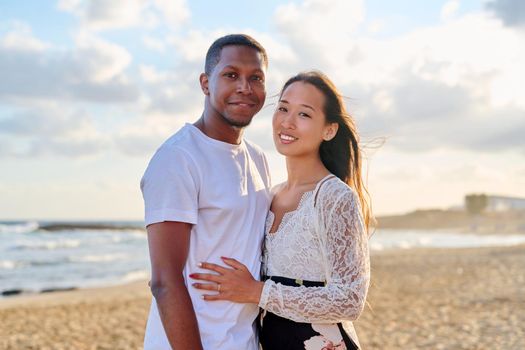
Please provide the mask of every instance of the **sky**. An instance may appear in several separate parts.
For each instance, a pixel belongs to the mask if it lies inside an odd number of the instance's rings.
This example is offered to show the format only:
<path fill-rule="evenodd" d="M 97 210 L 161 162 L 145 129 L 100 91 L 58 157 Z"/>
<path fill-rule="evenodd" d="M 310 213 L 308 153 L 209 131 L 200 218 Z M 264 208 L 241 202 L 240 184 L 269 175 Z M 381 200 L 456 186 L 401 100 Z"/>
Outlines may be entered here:
<path fill-rule="evenodd" d="M 518 0 L 389 1 L 385 0 L 222 1 L 148 0 L 109 1 L 105 0 L 1 1 L 0 6 L 0 219 L 97 220 L 103 219 L 140 220 L 144 214 L 139 182 L 151 156 L 162 142 L 186 123 L 194 122 L 201 115 L 204 98 L 198 84 L 208 46 L 221 35 L 243 32 L 252 35 L 268 50 L 267 97 L 265 106 L 245 132 L 246 137 L 261 146 L 268 155 L 274 184 L 287 179 L 284 158 L 274 151 L 271 134 L 271 120 L 278 91 L 287 78 L 300 71 L 318 68 L 329 76 L 346 98 L 347 108 L 356 120 L 366 158 L 366 178 L 375 215 L 398 214 L 417 209 L 446 208 L 461 205 L 467 192 L 525 197 L 525 2 Z"/>

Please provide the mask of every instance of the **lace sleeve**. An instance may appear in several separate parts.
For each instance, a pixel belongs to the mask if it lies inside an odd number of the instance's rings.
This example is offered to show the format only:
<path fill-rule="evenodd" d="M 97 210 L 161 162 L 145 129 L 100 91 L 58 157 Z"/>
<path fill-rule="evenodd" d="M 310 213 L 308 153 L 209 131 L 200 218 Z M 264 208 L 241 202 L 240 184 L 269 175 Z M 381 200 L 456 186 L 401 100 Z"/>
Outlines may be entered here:
<path fill-rule="evenodd" d="M 357 319 L 363 309 L 369 284 L 370 274 L 368 243 L 368 237 L 361 218 L 357 196 L 351 189 L 347 188 L 339 198 L 332 196 L 336 193 L 330 193 L 325 196 L 320 196 L 322 211 L 321 215 L 326 231 L 324 246 L 326 250 L 325 259 L 328 281 L 325 287 L 296 287 L 284 286 L 267 279 L 265 283 L 259 305 L 262 308 L 282 317 L 298 322 L 305 322 L 330 323 Z"/>

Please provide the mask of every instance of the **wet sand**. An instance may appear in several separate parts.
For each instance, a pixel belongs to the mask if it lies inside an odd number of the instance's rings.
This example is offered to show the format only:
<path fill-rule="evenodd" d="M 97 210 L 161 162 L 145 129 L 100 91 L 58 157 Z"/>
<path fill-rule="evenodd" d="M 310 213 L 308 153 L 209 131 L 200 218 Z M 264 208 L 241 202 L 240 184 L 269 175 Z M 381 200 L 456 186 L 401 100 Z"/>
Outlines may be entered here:
<path fill-rule="evenodd" d="M 446 249 L 419 249 L 377 252 L 372 255 L 372 281 L 367 306 L 360 319 L 355 323 L 362 347 L 368 349 L 525 349 L 525 246 L 504 248 Z M 13 297 L 0 300 L 0 349 L 141 349 L 150 298 L 146 282 L 138 282 L 123 286 Z"/>

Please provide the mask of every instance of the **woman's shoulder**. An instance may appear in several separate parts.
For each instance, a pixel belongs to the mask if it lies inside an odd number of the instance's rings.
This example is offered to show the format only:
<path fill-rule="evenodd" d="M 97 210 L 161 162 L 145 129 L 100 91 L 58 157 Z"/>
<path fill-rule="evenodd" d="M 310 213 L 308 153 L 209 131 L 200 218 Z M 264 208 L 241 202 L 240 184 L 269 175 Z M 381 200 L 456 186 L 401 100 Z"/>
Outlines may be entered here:
<path fill-rule="evenodd" d="M 359 206 L 359 201 L 358 196 L 354 189 L 337 177 L 333 176 L 328 179 L 321 184 L 320 185 L 317 192 L 314 197 L 313 205 L 322 212 L 328 214 L 335 210 L 346 210 L 351 208 L 355 208 Z"/>
<path fill-rule="evenodd" d="M 343 197 L 351 197 L 355 196 L 355 192 L 353 188 L 336 176 L 334 175 L 327 178 L 321 183 L 319 185 L 317 197 L 322 198 L 330 198 L 334 200 Z"/>

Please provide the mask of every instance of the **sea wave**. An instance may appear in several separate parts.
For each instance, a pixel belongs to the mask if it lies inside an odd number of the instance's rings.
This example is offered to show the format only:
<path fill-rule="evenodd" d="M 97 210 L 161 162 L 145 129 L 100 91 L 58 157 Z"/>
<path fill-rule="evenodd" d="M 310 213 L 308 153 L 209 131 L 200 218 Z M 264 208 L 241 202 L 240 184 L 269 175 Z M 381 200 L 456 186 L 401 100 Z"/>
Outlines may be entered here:
<path fill-rule="evenodd" d="M 121 231 L 131 231 L 140 232 L 144 233 L 144 228 L 143 223 L 139 222 L 135 223 L 120 223 L 116 222 L 100 223 L 92 222 L 94 223 L 84 223 L 80 222 L 76 223 L 62 222 L 58 222 L 54 223 L 40 223 L 40 230 L 51 231 L 78 230 L 87 231 L 98 231 L 102 230 Z"/>
<path fill-rule="evenodd" d="M 9 270 L 20 269 L 29 267 L 50 266 L 63 265 L 66 261 L 63 259 L 38 259 L 40 260 L 22 261 L 4 260 L 0 260 L 0 270 Z"/>
<path fill-rule="evenodd" d="M 129 258 L 128 254 L 120 253 L 117 253 L 113 254 L 91 255 L 87 255 L 76 257 L 71 257 L 68 261 L 75 262 L 90 262 L 94 263 L 103 262 L 108 262 L 121 260 L 125 260 Z"/>
<path fill-rule="evenodd" d="M 76 248 L 81 245 L 81 241 L 77 239 L 64 239 L 66 240 L 50 241 L 28 241 L 16 242 L 7 249 L 9 250 L 53 250 L 61 248 Z"/>
<path fill-rule="evenodd" d="M 21 267 L 28 265 L 24 263 L 19 261 L 5 260 L 0 260 L 0 269 L 9 270 Z"/>
<path fill-rule="evenodd" d="M 127 272 L 129 273 L 125 274 L 121 281 L 126 282 L 130 282 L 135 281 L 148 279 L 150 276 L 148 270 L 134 270 L 136 271 Z"/>
<path fill-rule="evenodd" d="M 33 267 L 52 266 L 62 266 L 69 261 L 65 258 L 52 258 L 50 259 L 41 259 L 29 261 L 26 265 Z"/>
<path fill-rule="evenodd" d="M 27 221 L 29 222 L 13 223 L 0 223 L 0 234 L 3 233 L 20 234 L 33 232 L 38 230 L 40 226 L 38 222 L 34 221 Z"/>
<path fill-rule="evenodd" d="M 511 246 L 521 244 L 525 244 L 525 235 L 518 234 L 516 235 L 501 235 L 496 234 L 492 235 L 480 235 L 464 233 L 430 231 L 407 231 L 389 230 L 385 229 L 377 231 L 372 237 L 370 243 L 371 250 L 381 251 L 391 249 L 433 248 L 461 248 L 484 247 Z"/>

